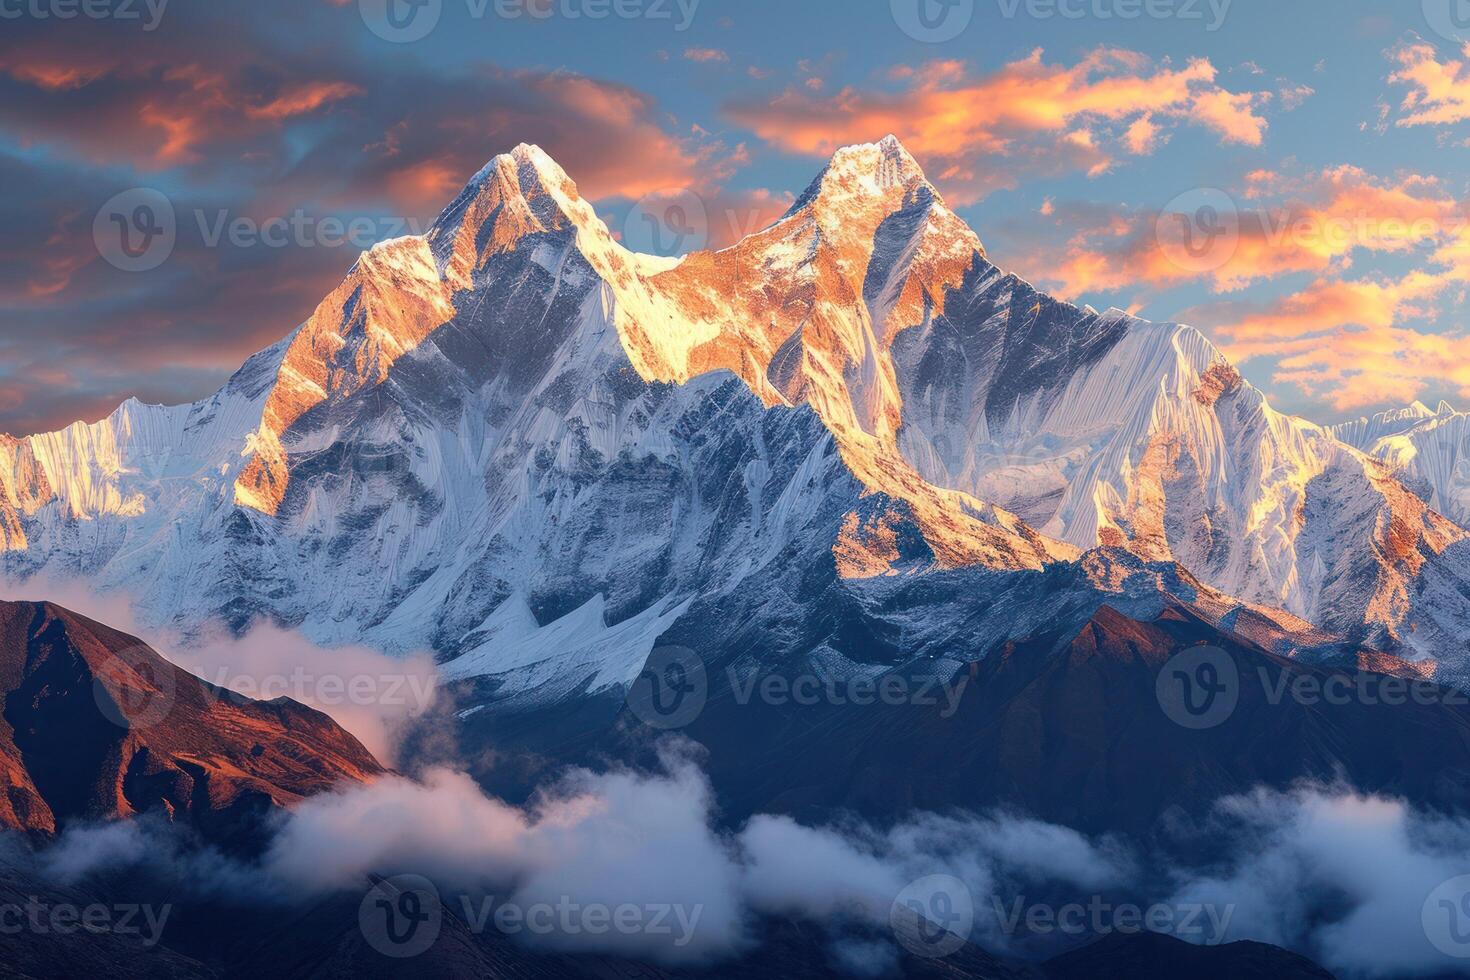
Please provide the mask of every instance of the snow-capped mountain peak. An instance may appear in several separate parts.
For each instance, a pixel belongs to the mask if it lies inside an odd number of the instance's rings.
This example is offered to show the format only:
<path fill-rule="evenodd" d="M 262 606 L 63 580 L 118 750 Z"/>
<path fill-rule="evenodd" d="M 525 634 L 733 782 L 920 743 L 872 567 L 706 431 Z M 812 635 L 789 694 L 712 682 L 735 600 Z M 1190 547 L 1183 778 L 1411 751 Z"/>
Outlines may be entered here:
<path fill-rule="evenodd" d="M 1436 443 L 1406 459 L 1276 412 L 1198 330 L 1060 303 L 997 267 L 895 138 L 840 149 L 783 219 L 728 248 L 668 262 L 634 254 L 617 242 L 567 174 L 541 150 L 524 144 L 482 167 L 425 235 L 384 242 L 363 255 L 302 326 L 251 361 L 213 399 L 171 409 L 128 404 L 100 425 L 0 443 L 0 534 L 8 573 L 60 572 L 143 590 L 148 611 L 187 628 L 221 615 L 240 625 L 261 614 L 300 625 L 321 640 L 435 649 L 518 666 L 517 690 L 615 684 L 668 624 L 692 608 L 791 581 L 793 610 L 851 582 L 961 569 L 996 575 L 1041 572 L 1099 546 L 1188 570 L 1186 579 L 1334 630 L 1439 657 L 1470 618 L 1463 531 L 1434 511 L 1457 512 L 1463 416 L 1418 407 L 1372 424 Z"/>
<path fill-rule="evenodd" d="M 1371 416 L 1331 426 L 1330 429 L 1337 438 L 1366 451 L 1379 439 L 1405 432 L 1425 420 L 1439 416 L 1453 414 L 1453 409 L 1442 400 L 1438 410 L 1432 409 L 1420 401 L 1416 400 L 1404 408 L 1387 410 Z"/>
<path fill-rule="evenodd" d="M 509 153 L 496 156 L 479 171 L 435 222 L 426 236 L 448 282 L 456 289 L 472 288 L 474 273 L 490 256 L 515 249 L 526 236 L 552 234 L 573 229 L 596 240 L 600 249 L 612 239 L 590 204 L 582 198 L 575 183 L 551 157 L 535 145 L 521 144 Z"/>
<path fill-rule="evenodd" d="M 838 208 L 866 199 L 899 200 L 923 190 L 937 199 L 940 194 L 926 176 L 922 168 L 896 137 L 890 135 L 875 143 L 855 144 L 837 149 L 824 168 L 793 204 L 790 213 L 821 205 Z"/>
<path fill-rule="evenodd" d="M 1447 401 L 1441 400 L 1433 411 L 1418 401 L 1406 409 L 1393 410 L 1331 427 L 1332 433 L 1339 439 L 1378 459 L 1431 507 L 1464 526 L 1470 526 L 1470 415 L 1456 411 Z"/>

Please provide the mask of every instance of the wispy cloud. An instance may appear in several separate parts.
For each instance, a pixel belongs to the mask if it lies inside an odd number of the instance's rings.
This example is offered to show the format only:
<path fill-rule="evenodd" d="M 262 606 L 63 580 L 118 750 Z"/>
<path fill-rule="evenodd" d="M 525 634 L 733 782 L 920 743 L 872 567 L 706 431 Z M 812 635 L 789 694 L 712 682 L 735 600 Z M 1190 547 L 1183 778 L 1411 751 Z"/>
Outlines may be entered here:
<path fill-rule="evenodd" d="M 699 63 L 727 63 L 731 60 L 729 54 L 721 49 L 704 47 L 691 47 L 684 50 L 683 57 L 687 60 Z"/>
<path fill-rule="evenodd" d="M 1407 88 L 1399 103 L 1399 113 L 1394 125 L 1405 127 L 1432 125 L 1450 125 L 1470 119 L 1470 44 L 1461 49 L 1466 60 L 1440 56 L 1436 48 L 1428 43 L 1417 42 L 1402 45 L 1390 51 L 1390 58 L 1398 66 L 1389 77 L 1390 82 Z"/>
<path fill-rule="evenodd" d="M 1236 360 L 1275 359 L 1272 383 L 1288 385 L 1340 412 L 1413 399 L 1433 387 L 1447 387 L 1470 395 L 1470 374 L 1463 367 L 1469 349 L 1461 335 L 1433 330 L 1429 321 L 1457 300 L 1470 281 L 1470 223 L 1465 203 L 1435 177 L 1407 172 L 1384 178 L 1348 164 L 1311 172 L 1258 170 L 1248 174 L 1233 198 L 1213 191 L 1184 195 L 1175 210 L 1056 206 L 1052 222 L 1065 229 L 1065 243 L 1040 242 L 1014 258 L 1021 271 L 1035 267 L 1042 282 L 1079 301 L 1098 291 L 1142 290 L 1155 293 L 1204 281 L 1214 293 L 1235 295 L 1183 309 L 1177 318 L 1207 328 Z M 1367 259 L 1386 256 L 1413 264 L 1410 272 L 1366 274 L 1357 270 Z M 1260 285 L 1274 290 L 1268 298 L 1255 298 L 1245 290 Z M 1204 252 L 1188 250 L 1193 238 L 1211 244 Z M 1311 277 L 1303 284 L 1276 285 L 1305 274 Z"/>
<path fill-rule="evenodd" d="M 1116 152 L 1147 153 L 1160 143 L 1166 130 L 1182 125 L 1203 126 L 1225 143 L 1260 146 L 1268 124 L 1263 112 L 1275 96 L 1270 90 L 1230 91 L 1219 85 L 1216 68 L 1206 59 L 1193 59 L 1182 67 L 1156 63 L 1139 52 L 1102 47 L 1071 66 L 1046 63 L 1041 49 L 990 74 L 975 75 L 965 62 L 946 60 L 891 71 L 896 88 L 864 90 L 849 86 L 826 97 L 795 87 L 770 100 L 737 102 L 726 109 L 731 117 L 777 147 L 798 153 L 825 155 L 845 144 L 869 141 L 889 131 L 898 134 L 913 153 L 930 163 L 945 192 L 957 203 L 973 202 L 998 187 L 1014 185 L 1018 159 L 1051 172 L 1080 171 L 1097 175 L 1112 167 Z M 989 165 L 1000 159 L 1012 161 L 1006 168 Z"/>

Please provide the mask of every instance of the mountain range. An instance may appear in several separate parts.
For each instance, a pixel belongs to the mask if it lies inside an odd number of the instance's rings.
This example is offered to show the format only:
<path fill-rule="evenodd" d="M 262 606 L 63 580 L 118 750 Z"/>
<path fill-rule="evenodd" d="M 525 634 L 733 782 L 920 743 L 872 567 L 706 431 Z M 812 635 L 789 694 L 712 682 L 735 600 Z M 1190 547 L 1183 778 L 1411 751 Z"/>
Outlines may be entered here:
<path fill-rule="evenodd" d="M 193 632 L 220 618 L 239 631 L 264 617 L 326 643 L 362 642 L 395 652 L 431 647 L 448 673 L 511 707 L 628 689 L 660 635 L 693 622 L 718 646 L 722 617 L 758 612 L 769 628 L 749 667 L 799 658 L 846 675 L 872 669 L 873 653 L 819 629 L 825 609 L 879 609 L 892 589 L 924 593 L 904 610 L 876 614 L 904 657 L 971 661 L 1069 610 L 1079 628 L 1101 603 L 1188 603 L 1217 625 L 1246 617 L 1270 623 L 1297 658 L 1336 658 L 1345 644 L 1414 663 L 1415 672 L 1454 686 L 1470 681 L 1470 548 L 1463 522 L 1462 415 L 1418 408 L 1332 429 L 1278 413 L 1198 330 L 1060 303 L 996 267 L 897 139 L 842 149 L 778 222 L 724 250 L 665 260 L 624 250 L 563 170 L 538 148 L 523 145 L 483 167 L 426 233 L 374 246 L 304 324 L 250 360 L 210 399 L 168 408 L 129 401 L 101 422 L 0 441 L 0 564 L 8 578 L 73 578 L 135 594 L 146 623 Z"/>

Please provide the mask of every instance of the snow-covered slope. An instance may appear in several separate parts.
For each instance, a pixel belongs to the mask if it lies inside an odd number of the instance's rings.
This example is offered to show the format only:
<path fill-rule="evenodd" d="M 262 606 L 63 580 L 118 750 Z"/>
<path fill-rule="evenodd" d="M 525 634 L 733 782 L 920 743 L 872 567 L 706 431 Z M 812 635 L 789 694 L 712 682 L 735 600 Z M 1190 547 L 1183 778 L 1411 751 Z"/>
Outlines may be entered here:
<path fill-rule="evenodd" d="M 1434 411 L 1418 402 L 1406 409 L 1388 412 L 1332 427 L 1331 431 L 1338 438 L 1381 460 L 1411 489 L 1435 509 L 1463 526 L 1470 526 L 1470 417 L 1442 401 Z"/>
<path fill-rule="evenodd" d="M 1466 534 L 1406 492 L 1385 469 L 1310 422 L 1277 413 L 1204 336 L 1188 326 L 1149 323 L 1114 310 L 1101 315 L 1056 302 L 978 258 L 964 285 L 949 298 L 947 312 L 900 334 L 894 346 L 905 403 L 904 451 L 927 480 L 971 493 L 1012 511 L 1042 532 L 1084 549 L 1104 544 L 1125 547 L 1148 559 L 1177 561 L 1214 588 L 1350 633 L 1369 623 L 1370 632 L 1399 637 L 1412 614 L 1416 581 L 1425 563 L 1435 563 Z"/>
<path fill-rule="evenodd" d="M 616 243 L 564 173 L 537 148 L 523 147 L 488 164 L 424 237 L 385 242 L 363 256 L 346 280 L 290 338 L 254 359 L 212 400 L 176 409 L 127 404 L 102 423 L 6 443 L 0 476 L 5 492 L 9 575 L 82 575 L 105 587 L 138 591 L 145 616 L 188 630 L 220 616 L 239 628 L 261 615 L 297 626 L 322 642 L 364 641 L 399 651 L 431 646 L 445 656 L 467 655 L 455 671 L 504 676 L 504 690 L 562 694 L 624 683 L 636 674 L 661 625 L 698 596 L 773 577 L 772 564 L 822 576 L 877 574 L 901 565 L 966 564 L 1030 570 L 1070 553 L 980 502 L 924 484 L 892 447 L 867 435 L 838 400 L 786 399 L 767 385 L 747 385 L 716 361 L 689 366 L 729 325 L 676 316 L 689 298 L 662 284 L 669 266 L 628 253 Z M 860 370 L 833 356 L 826 364 L 838 371 Z M 939 546 L 927 546 L 917 513 Z"/>
<path fill-rule="evenodd" d="M 1456 553 L 1467 534 L 1427 508 L 1380 464 L 1309 423 L 1276 414 L 1197 331 L 1061 305 L 991 266 L 976 235 L 947 207 L 911 156 L 894 139 L 841 150 L 781 220 L 730 248 L 669 263 L 623 250 L 558 165 L 528 145 L 489 162 L 424 235 L 378 244 L 296 332 L 250 361 L 213 399 L 173 409 L 128 403 L 103 422 L 0 443 L 0 560 L 7 576 L 74 575 L 138 593 L 144 616 L 189 630 L 221 616 L 239 629 L 265 615 L 322 640 L 438 650 L 457 676 L 487 677 L 502 698 L 558 698 L 626 685 L 670 625 L 724 608 L 806 637 L 823 608 L 869 607 L 874 581 L 896 576 L 936 582 L 924 614 L 966 618 L 959 606 L 989 607 L 986 581 L 1024 598 L 1016 577 L 1094 594 L 1141 590 L 1226 607 L 1221 592 L 1393 645 L 1413 633 L 1415 652 L 1437 656 L 1469 614 Z M 1128 573 L 1051 573 L 1100 544 L 1143 563 Z M 1050 598 L 1027 614 L 980 616 L 973 643 L 1042 619 Z M 827 666 L 863 656 L 809 635 Z"/>

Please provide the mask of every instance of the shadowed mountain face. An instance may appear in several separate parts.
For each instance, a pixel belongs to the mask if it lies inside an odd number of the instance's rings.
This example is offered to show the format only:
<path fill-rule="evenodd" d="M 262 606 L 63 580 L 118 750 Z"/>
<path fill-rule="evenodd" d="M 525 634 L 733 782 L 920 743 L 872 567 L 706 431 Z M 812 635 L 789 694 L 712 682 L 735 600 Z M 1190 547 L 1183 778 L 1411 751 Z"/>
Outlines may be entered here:
<path fill-rule="evenodd" d="M 5 792 L 0 802 L 0 825 L 50 836 L 74 820 L 101 820 L 156 811 L 221 839 L 270 808 L 285 806 L 344 781 L 365 780 L 383 771 L 364 746 L 324 714 L 285 698 L 269 702 L 253 701 L 216 688 L 169 663 L 137 639 L 48 603 L 0 603 L 0 766 Z"/>
<path fill-rule="evenodd" d="M 1340 672 L 1287 660 L 1172 603 L 1152 621 L 1140 621 L 1103 605 L 1080 631 L 1065 628 L 1004 645 L 950 679 L 948 687 L 932 686 L 933 704 L 768 705 L 755 696 L 744 703 L 713 686 L 708 707 L 686 733 L 709 747 L 711 775 L 745 813 L 771 809 L 810 813 L 843 807 L 880 819 L 911 811 L 1010 806 L 1046 820 L 1090 831 L 1147 831 L 1174 807 L 1202 815 L 1220 798 L 1265 786 L 1286 788 L 1302 778 L 1346 781 L 1361 791 L 1386 793 L 1455 813 L 1470 809 L 1470 706 L 1458 692 L 1426 685 L 1392 697 L 1382 674 Z M 932 681 L 908 666 L 901 689 L 916 692 Z M 1192 698 L 1201 715 L 1194 717 L 1172 695 Z M 1339 696 L 1362 685 L 1383 697 Z M 1211 702 L 1199 678 L 1223 689 Z M 1203 645 L 1220 650 L 1203 668 Z"/>
<path fill-rule="evenodd" d="M 1213 947 L 1196 946 L 1162 934 L 1141 933 L 1133 935 L 1115 934 L 1049 961 L 1044 966 L 1044 975 L 1051 980 L 1135 980 L 1139 978 L 1190 978 L 1194 980 L 1331 980 L 1332 975 L 1307 959 L 1269 945 L 1253 942 L 1239 942 Z"/>
<path fill-rule="evenodd" d="M 754 977 L 778 977 L 805 980 L 835 980 L 854 976 L 833 956 L 831 935 L 814 924 L 775 918 L 755 925 L 752 937 L 759 940 L 746 953 L 685 967 L 672 967 L 607 955 L 570 955 L 535 951 L 492 928 L 476 931 L 464 919 L 462 911 L 445 904 L 430 913 L 438 929 L 436 941 L 422 954 L 403 961 L 382 955 L 383 942 L 371 923 L 364 929 L 360 921 L 358 895 L 323 901 L 288 922 L 276 920 L 234 942 L 233 961 L 250 965 L 231 975 L 248 975 L 255 968 L 283 977 L 487 977 L 532 980 L 613 980 L 620 977 L 647 980 L 739 980 Z M 1046 976 L 1031 965 L 999 958 L 968 941 L 943 959 L 928 959 L 903 952 L 888 975 L 928 980 L 1046 980 Z"/>
<path fill-rule="evenodd" d="M 1190 606 L 1121 592 L 1104 599 L 1066 588 L 1059 571 L 1046 580 L 1052 606 L 1027 612 L 1026 584 L 994 590 L 999 614 L 1040 616 L 1027 639 L 989 645 L 979 612 L 957 616 L 933 580 L 915 594 L 901 586 L 864 604 L 819 603 L 821 618 L 786 620 L 787 610 L 742 605 L 703 617 L 701 631 L 669 630 L 665 648 L 696 659 L 708 691 L 697 713 L 672 717 L 680 733 L 705 746 L 707 769 L 732 822 L 758 812 L 787 812 L 812 821 L 843 808 L 883 824 L 916 810 L 1008 808 L 1080 830 L 1150 832 L 1173 812 L 1204 816 L 1220 798 L 1266 786 L 1285 790 L 1301 779 L 1345 782 L 1359 791 L 1388 794 L 1445 812 L 1470 812 L 1470 703 L 1462 693 L 1412 678 L 1359 669 L 1351 648 L 1337 653 L 1343 669 L 1311 665 L 1279 654 L 1290 638 L 1273 625 L 1231 612 L 1211 623 Z M 643 760 L 651 735 L 648 707 L 606 703 L 505 717 L 485 712 L 469 720 L 469 740 L 548 759 L 593 761 L 609 754 Z M 828 660 L 766 653 L 781 666 L 751 670 L 752 647 L 763 639 L 829 651 Z M 834 653 L 862 650 L 870 660 L 862 674 L 833 671 Z M 525 792 L 510 765 L 485 775 L 501 793 Z M 956 603 L 972 583 L 960 575 L 946 586 Z M 922 631 L 930 617 L 946 624 L 943 636 Z M 1380 668 L 1386 659 L 1364 654 L 1362 662 Z M 1205 688 L 1226 686 L 1216 701 Z"/>

